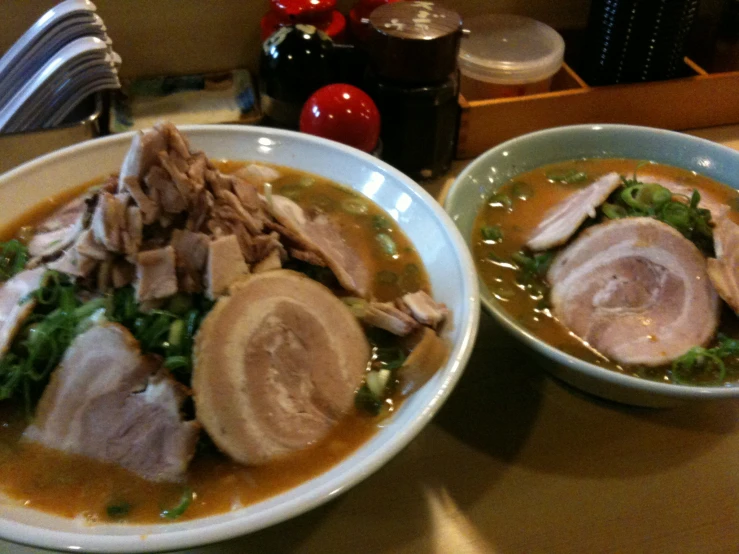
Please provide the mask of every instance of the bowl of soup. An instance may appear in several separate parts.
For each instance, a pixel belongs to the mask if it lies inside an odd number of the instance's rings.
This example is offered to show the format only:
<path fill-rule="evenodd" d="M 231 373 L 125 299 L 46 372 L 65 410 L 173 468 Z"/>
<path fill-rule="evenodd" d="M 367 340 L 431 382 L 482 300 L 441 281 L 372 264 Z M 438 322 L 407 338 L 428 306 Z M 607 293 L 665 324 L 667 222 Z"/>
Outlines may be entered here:
<path fill-rule="evenodd" d="M 469 243 L 481 282 L 483 307 L 533 352 L 544 368 L 574 387 L 610 400 L 642 406 L 667 406 L 690 400 L 739 397 L 739 328 L 734 257 L 738 218 L 739 152 L 714 143 L 675 132 L 626 125 L 578 125 L 551 129 L 519 137 L 495 147 L 472 162 L 453 183 L 443 204 Z"/>
<path fill-rule="evenodd" d="M 159 551 L 186 548 L 244 534 L 298 515 L 336 496 L 371 474 L 412 440 L 443 403 L 459 378 L 475 340 L 479 311 L 474 264 L 456 227 L 436 202 L 410 179 L 375 158 L 338 143 L 292 132 L 243 126 L 191 126 L 179 128 L 164 122 L 149 130 L 92 141 L 45 156 L 0 177 L 3 208 L 0 249 L 0 538 L 47 548 L 92 551 Z"/>

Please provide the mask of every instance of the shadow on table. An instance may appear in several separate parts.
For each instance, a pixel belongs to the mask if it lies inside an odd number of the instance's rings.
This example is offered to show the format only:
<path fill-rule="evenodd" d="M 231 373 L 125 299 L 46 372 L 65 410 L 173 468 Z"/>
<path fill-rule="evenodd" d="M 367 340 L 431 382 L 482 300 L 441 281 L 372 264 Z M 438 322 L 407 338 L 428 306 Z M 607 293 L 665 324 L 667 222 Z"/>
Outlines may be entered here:
<path fill-rule="evenodd" d="M 545 374 L 534 366 L 529 356 L 515 339 L 483 311 L 476 345 L 469 363 L 455 390 L 435 418 L 433 422 L 458 439 L 478 450 L 503 461 L 509 461 L 515 458 L 521 446 L 526 440 L 531 426 L 537 417 L 541 401 L 542 382 L 546 379 Z"/>

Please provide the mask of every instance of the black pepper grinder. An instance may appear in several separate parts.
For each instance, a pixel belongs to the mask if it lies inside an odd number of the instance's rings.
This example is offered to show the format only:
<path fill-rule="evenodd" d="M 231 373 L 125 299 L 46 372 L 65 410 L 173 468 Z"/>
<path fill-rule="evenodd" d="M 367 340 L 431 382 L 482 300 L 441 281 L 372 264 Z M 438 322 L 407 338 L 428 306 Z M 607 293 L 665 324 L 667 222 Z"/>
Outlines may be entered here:
<path fill-rule="evenodd" d="M 460 15 L 432 1 L 408 1 L 388 4 L 373 10 L 369 22 L 370 27 L 369 44 L 370 67 L 365 78 L 365 88 L 375 102 L 381 114 L 382 124 L 383 159 L 414 179 L 426 179 L 441 175 L 449 169 L 454 152 L 459 117 L 458 98 L 459 81 L 457 59 L 462 28 L 462 21 Z"/>

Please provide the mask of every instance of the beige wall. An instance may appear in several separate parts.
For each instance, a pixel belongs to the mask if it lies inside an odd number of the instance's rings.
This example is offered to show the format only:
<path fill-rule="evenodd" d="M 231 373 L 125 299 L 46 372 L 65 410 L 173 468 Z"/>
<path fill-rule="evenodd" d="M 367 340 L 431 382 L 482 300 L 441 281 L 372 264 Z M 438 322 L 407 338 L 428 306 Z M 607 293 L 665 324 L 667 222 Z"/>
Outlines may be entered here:
<path fill-rule="evenodd" d="M 122 72 L 126 75 L 182 74 L 233 68 L 242 66 L 255 67 L 258 54 L 259 20 L 268 7 L 268 0 L 93 0 L 106 24 L 116 50 L 123 58 Z M 558 28 L 574 28 L 584 26 L 590 0 L 446 0 L 446 4 L 466 16 L 493 11 L 525 14 L 537 18 Z M 0 52 L 4 52 L 45 10 L 55 4 L 55 0 L 0 0 L 0 14 L 2 21 L 0 28 Z M 345 13 L 355 0 L 339 0 L 339 6 Z"/>
<path fill-rule="evenodd" d="M 93 0 L 106 23 L 115 48 L 123 58 L 122 73 L 127 76 L 195 73 L 242 67 L 255 68 L 258 55 L 259 31 L 259 20 L 268 7 L 268 0 Z M 441 0 L 447 5 L 468 16 L 489 12 L 524 14 L 539 19 L 559 29 L 577 29 L 585 26 L 590 0 Z M 4 52 L 44 11 L 55 4 L 56 0 L 0 0 L 0 52 Z M 702 24 L 698 30 L 703 42 L 709 42 L 713 22 L 723 0 L 700 0 Z M 338 0 L 339 7 L 346 13 L 355 0 Z"/>

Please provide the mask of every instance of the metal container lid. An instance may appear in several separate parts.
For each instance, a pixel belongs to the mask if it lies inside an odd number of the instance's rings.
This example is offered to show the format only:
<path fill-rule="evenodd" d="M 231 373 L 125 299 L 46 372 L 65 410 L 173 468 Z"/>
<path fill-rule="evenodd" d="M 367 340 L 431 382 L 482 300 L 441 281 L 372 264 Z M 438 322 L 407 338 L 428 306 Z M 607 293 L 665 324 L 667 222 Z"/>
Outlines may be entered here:
<path fill-rule="evenodd" d="M 432 1 L 413 0 L 387 4 L 374 10 L 370 17 L 370 29 L 369 52 L 374 70 L 381 77 L 402 82 L 415 83 L 423 83 L 443 81 L 455 70 L 460 39 L 462 32 L 462 20 L 459 14 Z"/>

